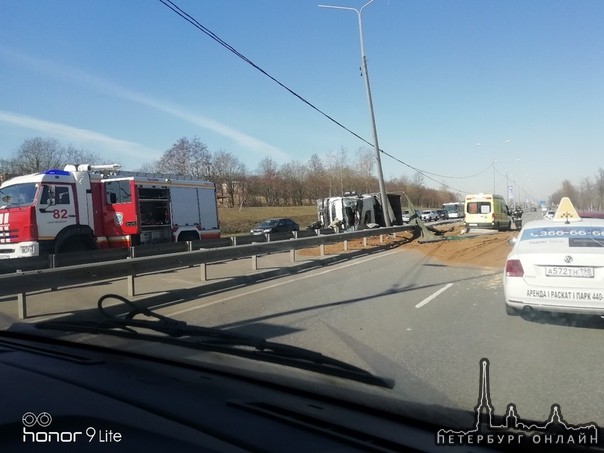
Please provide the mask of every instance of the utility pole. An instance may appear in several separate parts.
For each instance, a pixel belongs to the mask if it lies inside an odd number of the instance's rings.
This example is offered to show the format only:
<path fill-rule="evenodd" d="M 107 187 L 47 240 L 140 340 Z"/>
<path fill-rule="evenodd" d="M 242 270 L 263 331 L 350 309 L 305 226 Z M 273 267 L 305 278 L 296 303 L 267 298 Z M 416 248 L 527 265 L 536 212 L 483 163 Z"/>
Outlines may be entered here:
<path fill-rule="evenodd" d="M 386 193 L 381 162 L 381 158 L 376 125 L 373 105 L 364 45 L 362 22 L 362 10 L 375 0 L 371 0 L 359 9 L 348 7 L 325 5 L 318 5 L 319 7 L 354 11 L 357 15 L 360 40 L 360 44 L 362 64 L 370 116 L 373 135 L 373 139 L 378 176 L 379 187 L 385 226 L 387 227 L 391 226 L 389 214 L 389 201 Z"/>

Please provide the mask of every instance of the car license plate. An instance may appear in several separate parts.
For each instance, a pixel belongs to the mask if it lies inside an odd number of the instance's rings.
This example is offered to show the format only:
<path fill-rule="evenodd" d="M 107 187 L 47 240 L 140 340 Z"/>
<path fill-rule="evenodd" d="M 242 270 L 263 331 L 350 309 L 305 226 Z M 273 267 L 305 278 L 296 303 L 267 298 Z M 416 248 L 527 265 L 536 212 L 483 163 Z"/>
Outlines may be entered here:
<path fill-rule="evenodd" d="M 594 267 L 564 266 L 545 266 L 545 275 L 548 277 L 560 277 L 583 278 L 594 278 Z"/>

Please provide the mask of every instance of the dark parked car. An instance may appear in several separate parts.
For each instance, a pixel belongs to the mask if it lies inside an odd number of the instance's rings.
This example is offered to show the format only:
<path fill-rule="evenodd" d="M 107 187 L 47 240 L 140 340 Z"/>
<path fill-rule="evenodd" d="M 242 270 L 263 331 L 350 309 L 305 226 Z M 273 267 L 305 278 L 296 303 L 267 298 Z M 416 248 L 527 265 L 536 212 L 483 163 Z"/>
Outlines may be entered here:
<path fill-rule="evenodd" d="M 268 219 L 262 222 L 250 230 L 250 233 L 254 235 L 266 234 L 267 233 L 288 232 L 299 231 L 299 227 L 297 223 L 288 218 L 274 218 L 272 219 Z"/>
<path fill-rule="evenodd" d="M 436 211 L 438 215 L 438 219 L 441 220 L 445 220 L 449 219 L 449 216 L 447 211 L 442 209 Z"/>

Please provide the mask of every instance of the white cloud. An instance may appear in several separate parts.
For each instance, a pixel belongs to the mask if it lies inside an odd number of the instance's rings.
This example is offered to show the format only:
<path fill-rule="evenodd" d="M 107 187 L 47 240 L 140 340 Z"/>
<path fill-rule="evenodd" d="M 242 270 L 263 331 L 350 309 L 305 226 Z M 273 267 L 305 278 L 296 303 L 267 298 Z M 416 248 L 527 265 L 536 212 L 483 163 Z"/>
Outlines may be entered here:
<path fill-rule="evenodd" d="M 113 92 L 123 98 L 131 100 L 155 109 L 171 115 L 203 128 L 208 129 L 214 132 L 230 139 L 242 146 L 262 154 L 268 154 L 279 160 L 291 160 L 290 156 L 279 148 L 236 130 L 224 124 L 197 114 L 188 111 L 180 107 L 137 93 L 115 86 L 112 88 Z"/>
<path fill-rule="evenodd" d="M 53 61 L 31 57 L 6 48 L 0 45 L 0 54 L 20 63 L 31 67 L 38 71 L 60 78 L 67 78 L 85 85 L 91 86 L 110 95 L 135 102 L 162 112 L 218 134 L 231 140 L 241 146 L 261 155 L 269 155 L 279 161 L 291 160 L 291 156 L 279 148 L 239 131 L 219 122 L 189 111 L 183 108 L 158 99 L 153 98 L 138 92 L 132 91 L 89 74 L 57 63 Z"/>
<path fill-rule="evenodd" d="M 150 153 L 160 156 L 161 152 L 154 150 L 150 150 L 137 143 L 118 139 L 96 132 L 59 123 L 43 120 L 28 116 L 0 110 L 0 122 L 11 124 L 18 127 L 34 130 L 42 133 L 65 138 L 73 142 L 79 143 L 83 142 L 94 143 L 111 148 L 114 153 L 126 154 L 132 157 L 148 157 Z"/>

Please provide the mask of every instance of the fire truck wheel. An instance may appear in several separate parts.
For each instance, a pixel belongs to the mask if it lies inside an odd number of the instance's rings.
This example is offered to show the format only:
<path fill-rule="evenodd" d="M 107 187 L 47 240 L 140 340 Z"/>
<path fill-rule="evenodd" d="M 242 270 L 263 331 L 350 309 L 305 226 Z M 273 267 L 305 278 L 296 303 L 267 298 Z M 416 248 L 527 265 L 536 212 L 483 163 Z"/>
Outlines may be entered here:
<path fill-rule="evenodd" d="M 180 233 L 177 240 L 179 242 L 192 241 L 199 240 L 199 236 L 197 233 L 190 231 L 186 231 L 181 233 Z"/>
<path fill-rule="evenodd" d="M 91 246 L 91 241 L 86 237 L 79 236 L 75 236 L 65 240 L 59 247 L 57 253 L 66 253 L 84 251 L 88 250 L 92 250 L 94 247 Z"/>

